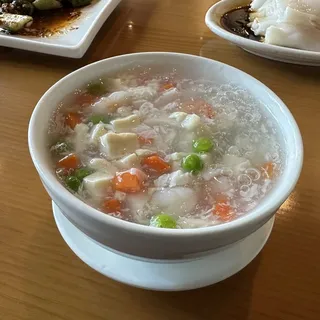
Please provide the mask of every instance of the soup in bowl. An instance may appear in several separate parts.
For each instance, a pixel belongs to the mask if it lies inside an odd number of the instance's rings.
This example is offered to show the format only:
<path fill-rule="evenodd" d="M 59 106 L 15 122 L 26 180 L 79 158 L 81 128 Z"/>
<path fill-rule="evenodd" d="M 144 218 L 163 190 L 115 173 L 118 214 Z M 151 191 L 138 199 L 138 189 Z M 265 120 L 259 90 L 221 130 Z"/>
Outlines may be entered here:
<path fill-rule="evenodd" d="M 29 142 L 32 158 L 48 193 L 69 220 L 92 239 L 112 249 L 135 256 L 159 259 L 178 259 L 201 254 L 239 240 L 253 232 L 269 220 L 292 190 L 299 176 L 302 163 L 302 143 L 298 128 L 288 109 L 272 92 L 256 80 L 240 71 L 213 60 L 188 55 L 169 53 L 142 53 L 111 58 L 85 67 L 62 79 L 49 90 L 39 102 L 30 121 Z"/>

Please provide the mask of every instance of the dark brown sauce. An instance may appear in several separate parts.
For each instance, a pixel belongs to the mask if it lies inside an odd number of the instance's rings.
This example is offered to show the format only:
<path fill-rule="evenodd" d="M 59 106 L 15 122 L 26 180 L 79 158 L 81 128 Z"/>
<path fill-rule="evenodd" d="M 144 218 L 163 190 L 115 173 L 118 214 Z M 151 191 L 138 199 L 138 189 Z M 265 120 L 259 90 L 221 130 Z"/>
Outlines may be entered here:
<path fill-rule="evenodd" d="M 239 7 L 232 10 L 224 14 L 221 18 L 221 24 L 224 29 L 240 36 L 246 38 L 257 41 L 261 41 L 264 39 L 260 36 L 255 36 L 253 32 L 247 25 L 250 21 L 249 20 L 250 6 L 242 6 L 244 7 Z"/>
<path fill-rule="evenodd" d="M 64 7 L 64 8 L 52 10 L 44 11 L 35 11 L 33 15 L 33 23 L 29 28 L 25 28 L 18 32 L 19 35 L 27 36 L 44 37 L 48 37 L 60 33 L 60 34 L 77 28 L 71 26 L 71 23 L 78 19 L 81 14 L 81 10 L 78 8 L 68 8 Z"/>

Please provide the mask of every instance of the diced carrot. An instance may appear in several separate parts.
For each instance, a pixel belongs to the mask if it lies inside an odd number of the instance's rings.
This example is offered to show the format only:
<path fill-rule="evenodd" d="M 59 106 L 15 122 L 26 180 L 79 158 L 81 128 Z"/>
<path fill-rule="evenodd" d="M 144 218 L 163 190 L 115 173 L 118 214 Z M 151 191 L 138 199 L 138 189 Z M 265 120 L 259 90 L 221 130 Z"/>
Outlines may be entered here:
<path fill-rule="evenodd" d="M 72 129 L 74 129 L 76 125 L 82 122 L 81 119 L 80 115 L 77 113 L 75 113 L 71 112 L 66 115 L 65 120 L 66 125 L 67 125 Z"/>
<path fill-rule="evenodd" d="M 262 176 L 265 178 L 270 179 L 272 179 L 274 175 L 274 167 L 275 167 L 274 163 L 270 162 L 268 162 L 264 164 L 261 168 L 262 172 Z"/>
<path fill-rule="evenodd" d="M 225 222 L 232 220 L 234 217 L 234 213 L 232 208 L 228 202 L 228 198 L 224 195 L 218 195 L 216 198 L 216 203 L 213 207 L 213 214 L 219 217 L 219 219 L 220 219 Z"/>
<path fill-rule="evenodd" d="M 87 93 L 81 93 L 76 95 L 75 96 L 75 103 L 81 106 L 88 105 L 92 104 L 93 103 L 98 99 L 97 96 L 92 95 Z"/>
<path fill-rule="evenodd" d="M 234 218 L 234 214 L 230 205 L 226 203 L 222 203 L 218 202 L 214 207 L 213 209 L 213 213 L 218 216 L 221 220 L 226 222 L 231 220 Z"/>
<path fill-rule="evenodd" d="M 120 212 L 121 210 L 121 202 L 119 200 L 115 199 L 109 199 L 104 201 L 103 206 L 104 211 L 108 213 L 113 213 Z"/>
<path fill-rule="evenodd" d="M 153 143 L 153 139 L 151 138 L 147 138 L 142 136 L 138 136 L 138 138 L 140 145 L 151 145 Z"/>
<path fill-rule="evenodd" d="M 169 164 L 159 157 L 160 156 L 154 155 L 152 155 L 145 158 L 141 161 L 141 164 L 147 168 L 162 174 L 163 173 L 168 172 L 171 168 L 170 164 Z"/>
<path fill-rule="evenodd" d="M 79 159 L 78 158 L 75 154 L 71 153 L 58 161 L 57 166 L 60 168 L 70 169 L 74 169 L 78 167 L 79 163 Z"/>
<path fill-rule="evenodd" d="M 193 113 L 199 115 L 203 115 L 211 119 L 214 118 L 215 114 L 213 107 L 204 100 L 202 99 L 191 99 L 182 103 L 181 107 L 181 111 L 191 114 Z"/>
<path fill-rule="evenodd" d="M 126 172 L 119 173 L 114 177 L 113 182 L 113 188 L 114 190 L 123 192 L 128 193 L 135 193 L 141 191 L 143 184 L 141 178 L 137 175 L 130 171 L 126 171 Z"/>
<path fill-rule="evenodd" d="M 172 89 L 173 88 L 175 88 L 175 85 L 173 83 L 169 82 L 168 82 L 164 84 L 160 87 L 160 92 L 161 92 Z"/>

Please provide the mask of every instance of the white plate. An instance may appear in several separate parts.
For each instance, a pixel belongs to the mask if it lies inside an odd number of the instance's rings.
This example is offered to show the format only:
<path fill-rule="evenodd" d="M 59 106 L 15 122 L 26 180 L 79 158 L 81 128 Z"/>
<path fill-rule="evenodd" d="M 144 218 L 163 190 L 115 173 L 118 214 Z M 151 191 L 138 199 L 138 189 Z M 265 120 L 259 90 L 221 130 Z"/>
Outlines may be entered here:
<path fill-rule="evenodd" d="M 261 250 L 264 246 L 269 237 L 273 227 L 274 216 L 262 227 L 247 237 L 229 246 L 223 247 L 216 251 L 198 259 L 181 261 L 166 262 L 153 260 L 143 261 L 134 259 L 108 250 L 92 240 L 78 229 L 65 217 L 57 206 L 52 202 L 54 217 L 58 228 L 62 236 L 68 245 L 79 258 L 88 265 L 100 273 L 114 280 L 133 286 L 151 290 L 166 291 L 176 291 L 189 290 L 204 287 L 221 281 L 229 277 L 238 272 L 251 262 Z"/>
<path fill-rule="evenodd" d="M 99 0 L 90 5 L 81 9 L 82 13 L 79 18 L 72 22 L 71 27 L 77 27 L 77 29 L 69 30 L 61 34 L 56 34 L 50 37 L 38 37 L 0 34 L 0 45 L 2 46 L 49 54 L 75 58 L 81 58 L 87 50 L 100 28 L 121 0 Z"/>
<path fill-rule="evenodd" d="M 249 52 L 262 57 L 274 60 L 296 64 L 316 66 L 320 66 L 320 52 L 315 52 L 297 49 L 282 47 L 259 42 L 241 37 L 226 30 L 222 27 L 220 22 L 222 15 L 229 11 L 238 7 L 247 5 L 251 2 L 247 0 L 222 0 L 211 7 L 207 12 L 205 18 L 205 22 L 211 31 L 221 37 L 237 45 L 243 49 Z"/>

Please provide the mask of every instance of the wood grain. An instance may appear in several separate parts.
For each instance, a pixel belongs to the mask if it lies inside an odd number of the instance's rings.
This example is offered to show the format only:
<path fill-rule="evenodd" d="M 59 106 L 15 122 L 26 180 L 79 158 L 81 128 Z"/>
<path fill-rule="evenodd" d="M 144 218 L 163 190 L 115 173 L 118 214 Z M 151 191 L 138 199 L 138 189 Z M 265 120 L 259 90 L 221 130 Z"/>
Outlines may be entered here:
<path fill-rule="evenodd" d="M 123 0 L 102 28 L 85 56 L 80 61 L 5 48 L 0 48 L 0 106 L 1 110 L 0 143 L 0 320 L 51 320 L 168 319 L 271 320 L 316 320 L 320 319 L 320 159 L 319 139 L 320 133 L 320 68 L 302 67 L 275 62 L 253 56 L 210 33 L 204 23 L 204 14 L 214 1 L 206 0 Z M 275 227 L 270 239 L 263 251 L 251 264 L 238 274 L 223 282 L 207 288 L 190 292 L 174 293 L 160 293 L 144 291 L 116 283 L 95 272 L 81 262 L 69 249 L 60 236 L 52 218 L 50 201 L 38 178 L 29 156 L 27 144 L 27 126 L 33 108 L 43 93 L 59 79 L 75 69 L 90 63 L 110 56 L 139 51 L 175 51 L 200 55 L 225 62 L 250 74 L 263 82 L 278 94 L 288 106 L 298 122 L 304 139 L 305 151 L 305 164 L 298 186 L 290 197 L 278 212 Z"/>

